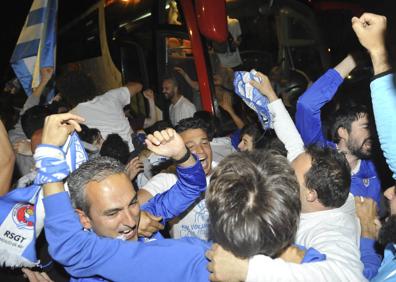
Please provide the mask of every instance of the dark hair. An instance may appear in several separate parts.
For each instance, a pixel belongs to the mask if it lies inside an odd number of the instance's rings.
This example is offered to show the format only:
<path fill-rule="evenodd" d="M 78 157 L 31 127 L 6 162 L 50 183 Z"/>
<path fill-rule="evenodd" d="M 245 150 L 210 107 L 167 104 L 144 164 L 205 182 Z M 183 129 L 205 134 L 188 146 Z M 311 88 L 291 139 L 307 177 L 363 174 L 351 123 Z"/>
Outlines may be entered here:
<path fill-rule="evenodd" d="M 128 119 L 129 123 L 133 131 L 135 132 L 139 130 L 143 130 L 144 128 L 145 116 L 142 114 L 138 114 L 128 117 Z"/>
<path fill-rule="evenodd" d="M 48 107 L 42 106 L 36 105 L 38 106 L 34 106 L 27 110 L 25 112 L 21 117 L 21 124 L 23 131 L 28 139 L 31 139 L 32 136 L 35 131 L 43 128 L 45 120 L 46 117 L 52 114 L 52 113 Z"/>
<path fill-rule="evenodd" d="M 265 137 L 265 143 L 263 149 L 266 150 L 272 150 L 279 153 L 281 155 L 287 157 L 287 151 L 283 142 L 277 137 L 275 132 L 273 131 L 275 130 L 269 129 L 271 130 L 267 130 L 264 139 Z"/>
<path fill-rule="evenodd" d="M 349 134 L 351 131 L 351 123 L 366 115 L 368 115 L 368 110 L 366 106 L 362 105 L 354 105 L 352 106 L 344 106 L 338 110 L 336 112 L 334 116 L 330 130 L 332 139 L 336 144 L 340 141 L 340 137 L 338 134 L 338 129 L 341 128 L 345 128 Z"/>
<path fill-rule="evenodd" d="M 92 144 L 98 139 L 100 135 L 100 131 L 96 128 L 89 128 L 85 125 L 84 124 L 80 124 L 81 130 L 82 131 L 78 132 L 77 133 L 81 140 L 90 144 Z"/>
<path fill-rule="evenodd" d="M 254 152 L 239 152 L 228 156 L 220 162 L 211 178 L 210 185 L 206 193 L 206 205 L 209 211 L 210 235 L 213 240 L 237 256 L 245 258 L 260 254 L 275 257 L 282 253 L 284 249 L 294 242 L 299 220 L 301 205 L 299 197 L 299 187 L 295 175 L 286 158 L 271 151 L 256 151 Z"/>
<path fill-rule="evenodd" d="M 155 132 L 156 131 L 161 131 L 168 128 L 173 128 L 172 124 L 169 121 L 165 120 L 155 122 L 152 126 L 149 127 L 144 130 L 148 133 L 146 134 L 151 134 Z"/>
<path fill-rule="evenodd" d="M 71 71 L 60 77 L 57 81 L 57 86 L 63 99 L 67 102 L 70 107 L 72 108 L 76 106 L 80 103 L 88 101 L 94 98 L 98 94 L 95 86 L 91 78 L 82 72 L 76 71 Z"/>
<path fill-rule="evenodd" d="M 175 129 L 177 133 L 180 133 L 190 129 L 199 129 L 203 130 L 207 135 L 208 133 L 208 124 L 203 121 L 202 119 L 198 118 L 187 118 L 179 121 L 180 122 L 176 125 Z"/>
<path fill-rule="evenodd" d="M 175 76 L 171 75 L 164 75 L 162 81 L 163 81 L 167 80 L 172 81 L 172 82 L 175 87 L 179 87 L 179 85 L 178 81 Z"/>
<path fill-rule="evenodd" d="M 315 190 L 319 200 L 325 207 L 332 208 L 336 208 L 342 206 L 347 200 L 350 189 L 351 177 L 351 173 L 349 165 L 344 155 L 336 150 L 328 147 L 322 147 L 315 145 L 311 145 L 306 149 L 306 153 L 310 155 L 312 164 L 308 172 L 304 175 L 305 185 L 308 189 Z"/>
<path fill-rule="evenodd" d="M 103 156 L 111 157 L 119 161 L 123 164 L 126 164 L 128 159 L 129 153 L 129 148 L 127 142 L 126 142 L 117 134 L 109 134 L 103 144 L 100 151 L 100 155 Z"/>
<path fill-rule="evenodd" d="M 208 136 L 211 141 L 214 137 L 218 137 L 219 135 L 219 131 L 220 131 L 218 127 L 219 125 L 219 120 L 213 115 L 210 112 L 206 111 L 198 111 L 194 113 L 193 117 L 196 118 L 202 119 L 205 123 L 207 123 L 208 132 Z"/>
<path fill-rule="evenodd" d="M 241 138 L 242 139 L 245 134 L 250 136 L 252 138 L 254 149 L 259 149 L 263 147 L 265 143 L 265 132 L 263 128 L 261 126 L 254 123 L 255 124 L 249 124 L 243 127 L 240 134 Z"/>

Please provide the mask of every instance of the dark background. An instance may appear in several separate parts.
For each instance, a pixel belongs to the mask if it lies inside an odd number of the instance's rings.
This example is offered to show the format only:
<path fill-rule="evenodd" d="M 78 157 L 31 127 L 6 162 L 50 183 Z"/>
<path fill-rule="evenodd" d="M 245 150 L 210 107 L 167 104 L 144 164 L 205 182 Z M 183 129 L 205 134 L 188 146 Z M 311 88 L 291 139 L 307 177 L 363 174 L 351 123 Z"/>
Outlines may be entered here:
<path fill-rule="evenodd" d="M 2 87 L 3 83 L 14 76 L 12 71 L 9 66 L 9 61 L 28 12 L 33 0 L 14 0 L 12 1 L 4 1 L 0 12 L 1 28 L 0 77 L 0 87 Z M 352 15 L 352 11 L 322 11 L 316 13 L 319 24 L 327 44 L 332 51 L 332 58 L 333 64 L 339 61 L 348 52 L 353 48 L 357 47 L 357 43 L 350 24 L 350 19 Z M 395 26 L 396 8 L 396 1 L 392 0 L 352 0 L 334 1 L 312 0 L 300 0 L 315 9 L 324 2 L 335 2 L 345 4 L 355 4 L 364 11 L 372 12 L 386 15 L 388 19 L 388 24 L 391 43 L 391 52 L 395 50 L 396 27 Z M 58 19 L 60 25 L 76 15 L 81 13 L 98 0 L 59 0 L 59 14 Z"/>

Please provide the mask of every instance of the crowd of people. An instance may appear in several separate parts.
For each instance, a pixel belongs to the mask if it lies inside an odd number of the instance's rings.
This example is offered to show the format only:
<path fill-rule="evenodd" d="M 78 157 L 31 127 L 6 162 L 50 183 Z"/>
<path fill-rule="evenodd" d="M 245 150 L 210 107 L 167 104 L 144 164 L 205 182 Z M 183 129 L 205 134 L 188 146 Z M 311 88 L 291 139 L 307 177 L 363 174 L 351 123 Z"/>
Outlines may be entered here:
<path fill-rule="evenodd" d="M 396 180 L 396 86 L 385 45 L 386 17 L 365 12 L 360 18 L 352 17 L 352 27 L 360 43 L 370 54 L 374 75 L 370 85 L 374 118 L 368 108 L 358 102 L 339 106 L 324 129 L 322 108 L 333 99 L 343 80 L 358 66 L 354 55 L 349 55 L 333 68 L 328 70 L 299 97 L 293 110 L 288 109 L 272 85 L 270 77 L 258 72 L 244 87 L 259 94 L 265 106 L 253 105 L 254 111 L 242 117 L 234 108 L 237 89 L 222 88 L 220 77 L 213 77 L 218 103 L 233 122 L 235 130 L 226 134 L 212 113 L 197 110 L 196 106 L 181 93 L 177 79 L 172 76 L 163 77 L 162 94 L 169 102 L 169 120 L 157 120 L 154 92 L 138 82 L 131 82 L 122 87 L 98 94 L 90 77 L 80 72 L 72 71 L 55 79 L 58 92 L 51 104 L 43 105 L 43 93 L 54 74 L 51 68 L 41 69 L 41 83 L 27 99 L 15 125 L 10 128 L 10 118 L 2 112 L 0 128 L 0 250 L 1 276 L 14 281 L 23 274 L 31 281 L 319 281 L 396 281 L 396 187 L 382 187 L 372 156 L 375 136 L 371 127 L 376 127 L 381 148 L 390 170 Z M 147 101 L 149 113 L 145 116 L 131 114 L 128 106 L 132 97 L 142 92 Z M 200 87 L 180 67 L 175 69 L 198 92 Z M 379 220 L 380 209 L 387 209 L 388 218 Z"/>

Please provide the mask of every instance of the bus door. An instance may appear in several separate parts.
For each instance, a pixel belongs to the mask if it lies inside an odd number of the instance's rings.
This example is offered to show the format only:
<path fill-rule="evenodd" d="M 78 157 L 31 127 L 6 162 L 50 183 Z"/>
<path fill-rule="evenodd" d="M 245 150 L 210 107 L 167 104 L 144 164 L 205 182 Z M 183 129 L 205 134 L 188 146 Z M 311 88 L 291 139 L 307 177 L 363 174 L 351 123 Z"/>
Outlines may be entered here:
<path fill-rule="evenodd" d="M 120 59 L 119 63 L 123 84 L 133 81 L 137 81 L 143 84 L 143 89 L 150 88 L 148 73 L 144 53 L 140 45 L 135 42 L 126 40 L 120 40 L 116 43 L 119 49 Z M 148 109 L 144 99 L 143 95 L 136 95 L 131 98 L 131 108 L 135 114 L 143 114 L 145 115 Z"/>

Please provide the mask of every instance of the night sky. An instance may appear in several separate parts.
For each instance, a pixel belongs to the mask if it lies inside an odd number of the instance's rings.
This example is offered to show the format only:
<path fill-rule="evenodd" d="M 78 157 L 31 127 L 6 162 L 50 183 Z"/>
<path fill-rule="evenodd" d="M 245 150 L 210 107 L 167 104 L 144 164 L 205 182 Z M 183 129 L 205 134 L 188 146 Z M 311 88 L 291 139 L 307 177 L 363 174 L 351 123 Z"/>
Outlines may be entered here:
<path fill-rule="evenodd" d="M 6 79 L 9 79 L 13 74 L 9 67 L 9 60 L 11 56 L 20 32 L 28 12 L 32 3 L 32 0 L 14 0 L 10 1 L 3 1 L 0 13 L 1 25 L 2 30 L 1 35 L 1 43 L 2 45 L 0 55 L 0 88 Z M 367 11 L 382 13 L 388 17 L 388 26 L 393 30 L 390 34 L 395 34 L 396 28 L 393 27 L 395 22 L 393 19 L 396 15 L 396 4 L 394 0 L 344 0 L 338 2 L 349 2 L 359 4 Z M 59 0 L 59 22 L 66 21 L 74 15 L 80 13 L 97 1 L 98 0 Z M 311 0 L 310 3 L 317 2 L 325 2 L 322 0 Z M 323 28 L 325 29 L 332 28 L 331 25 Z"/>
<path fill-rule="evenodd" d="M 0 12 L 1 28 L 1 37 L 0 68 L 0 86 L 8 79 L 13 76 L 12 71 L 9 66 L 9 61 L 23 25 L 30 8 L 33 0 L 12 0 L 10 1 L 3 1 Z M 88 7 L 97 2 L 97 0 L 58 0 L 59 5 L 58 10 L 59 14 L 58 16 L 59 21 L 67 21 L 72 16 L 77 13 L 78 14 L 87 9 Z"/>

